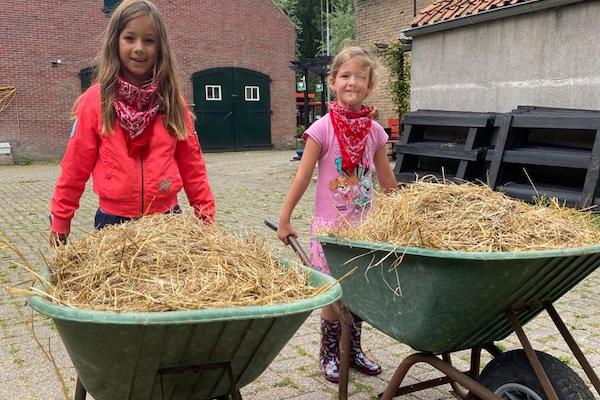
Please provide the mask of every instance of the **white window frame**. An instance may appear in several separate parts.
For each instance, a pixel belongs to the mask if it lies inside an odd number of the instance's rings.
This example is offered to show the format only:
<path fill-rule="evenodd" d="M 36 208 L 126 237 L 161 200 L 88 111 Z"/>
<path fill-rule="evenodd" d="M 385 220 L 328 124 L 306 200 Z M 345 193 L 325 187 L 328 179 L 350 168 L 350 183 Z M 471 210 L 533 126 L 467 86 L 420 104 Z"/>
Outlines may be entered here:
<path fill-rule="evenodd" d="M 222 99 L 222 90 L 221 85 L 205 85 L 205 99 L 208 101 L 221 101 Z M 215 96 L 215 89 L 218 89 L 218 96 Z M 210 97 L 209 95 L 209 90 L 211 93 Z"/>
<path fill-rule="evenodd" d="M 248 101 L 260 101 L 260 91 L 259 86 L 245 86 L 245 100 Z M 256 89 L 256 97 L 252 96 L 254 94 L 254 90 L 252 89 Z"/>

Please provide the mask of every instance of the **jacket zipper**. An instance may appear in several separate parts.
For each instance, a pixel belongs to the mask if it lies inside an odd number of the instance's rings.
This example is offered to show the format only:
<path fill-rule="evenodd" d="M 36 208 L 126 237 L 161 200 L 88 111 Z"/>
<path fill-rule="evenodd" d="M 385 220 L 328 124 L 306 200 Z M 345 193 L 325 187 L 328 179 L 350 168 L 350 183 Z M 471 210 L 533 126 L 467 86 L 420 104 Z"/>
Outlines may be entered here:
<path fill-rule="evenodd" d="M 141 172 L 141 216 L 145 215 L 144 214 L 144 171 L 143 160 L 144 159 L 140 158 Z"/>

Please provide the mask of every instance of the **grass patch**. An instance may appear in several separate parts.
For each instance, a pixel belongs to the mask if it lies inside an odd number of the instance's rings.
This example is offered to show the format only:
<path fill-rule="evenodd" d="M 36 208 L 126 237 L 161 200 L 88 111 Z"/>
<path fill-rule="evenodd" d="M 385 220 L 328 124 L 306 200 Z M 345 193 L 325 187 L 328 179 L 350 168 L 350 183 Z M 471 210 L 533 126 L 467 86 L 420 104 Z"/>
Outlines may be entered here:
<path fill-rule="evenodd" d="M 572 357 L 565 355 L 561 355 L 556 358 L 568 366 L 573 366 L 573 361 Z"/>
<path fill-rule="evenodd" d="M 577 322 L 573 324 L 571 324 L 571 330 L 586 330 L 584 326 L 581 323 Z"/>
<path fill-rule="evenodd" d="M 301 356 L 308 356 L 308 353 L 304 349 L 302 346 L 298 345 L 294 345 L 293 347 L 296 353 Z"/>
<path fill-rule="evenodd" d="M 13 363 L 19 367 L 23 366 L 25 362 L 19 355 L 18 352 L 18 350 L 14 344 L 11 344 L 9 348 L 11 354 L 13 358 Z"/>
<path fill-rule="evenodd" d="M 290 378 L 284 378 L 284 379 L 273 384 L 273 387 L 292 387 L 296 389 L 299 389 L 299 386 L 293 382 Z"/>
<path fill-rule="evenodd" d="M 378 398 L 378 394 L 372 386 L 359 382 L 353 382 L 353 385 L 356 391 L 356 393 L 365 393 L 372 399 L 376 399 Z"/>
<path fill-rule="evenodd" d="M 507 349 L 506 345 L 505 345 L 501 343 L 494 343 L 495 346 L 502 352 L 506 352 L 507 350 Z"/>

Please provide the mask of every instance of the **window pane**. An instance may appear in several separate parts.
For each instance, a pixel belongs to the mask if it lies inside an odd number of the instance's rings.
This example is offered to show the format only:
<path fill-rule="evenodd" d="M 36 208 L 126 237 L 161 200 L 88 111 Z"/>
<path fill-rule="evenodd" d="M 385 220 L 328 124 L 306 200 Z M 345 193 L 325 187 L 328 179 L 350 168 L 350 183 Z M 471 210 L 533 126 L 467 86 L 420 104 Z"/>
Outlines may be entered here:
<path fill-rule="evenodd" d="M 245 86 L 245 100 L 248 101 L 259 101 L 259 87 L 257 86 Z"/>
<path fill-rule="evenodd" d="M 103 3 L 103 10 L 104 14 L 109 15 L 111 14 L 121 1 L 122 0 L 104 0 Z"/>
<path fill-rule="evenodd" d="M 80 70 L 79 74 L 81 86 L 81 91 L 83 92 L 88 88 L 90 87 L 96 76 L 96 68 L 97 67 L 93 66 L 92 67 L 88 67 L 81 70 Z"/>
<path fill-rule="evenodd" d="M 220 101 L 221 99 L 221 86 L 219 85 L 206 85 L 205 87 L 206 99 L 208 101 Z"/>

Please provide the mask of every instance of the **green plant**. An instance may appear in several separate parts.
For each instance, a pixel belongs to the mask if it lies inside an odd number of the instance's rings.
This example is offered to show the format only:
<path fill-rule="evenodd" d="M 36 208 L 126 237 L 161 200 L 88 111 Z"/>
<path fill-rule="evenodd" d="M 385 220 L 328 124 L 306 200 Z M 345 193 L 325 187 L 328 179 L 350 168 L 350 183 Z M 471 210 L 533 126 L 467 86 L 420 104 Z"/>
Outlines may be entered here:
<path fill-rule="evenodd" d="M 21 157 L 16 160 L 15 159 L 15 164 L 24 166 L 33 164 L 33 160 L 31 158 L 27 157 Z"/>
<path fill-rule="evenodd" d="M 296 131 L 295 138 L 302 138 L 304 133 L 306 129 L 304 125 L 299 125 L 296 127 Z"/>
<path fill-rule="evenodd" d="M 405 50 L 400 42 L 398 41 L 385 48 L 380 50 L 385 61 L 390 71 L 390 77 L 389 86 L 392 93 L 392 98 L 398 112 L 401 113 L 408 111 L 410 104 L 410 58 L 405 56 Z"/>

